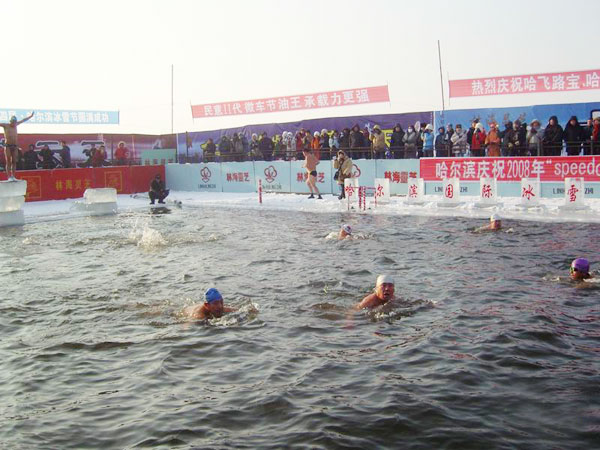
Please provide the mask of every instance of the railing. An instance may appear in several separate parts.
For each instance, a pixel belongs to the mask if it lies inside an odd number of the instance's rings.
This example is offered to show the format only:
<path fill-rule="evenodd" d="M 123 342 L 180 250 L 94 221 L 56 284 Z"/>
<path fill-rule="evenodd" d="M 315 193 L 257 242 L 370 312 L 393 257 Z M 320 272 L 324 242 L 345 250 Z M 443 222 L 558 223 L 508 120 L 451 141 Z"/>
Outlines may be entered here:
<path fill-rule="evenodd" d="M 382 150 L 375 150 L 370 147 L 346 148 L 339 148 L 353 159 L 415 159 L 429 157 L 481 157 L 488 156 L 489 145 L 485 145 L 479 150 L 471 150 L 466 144 L 462 146 L 445 145 L 441 148 L 433 149 L 425 149 L 414 146 L 393 147 Z M 563 153 L 578 155 L 583 151 L 583 155 L 600 155 L 600 142 L 589 142 L 579 143 L 542 144 L 511 146 L 499 144 L 498 148 L 501 156 L 506 157 L 513 156 L 559 156 Z M 186 163 L 229 162 L 258 161 L 268 161 L 283 160 L 288 161 L 305 159 L 301 150 L 292 151 L 286 150 L 279 150 L 267 155 L 258 155 L 245 153 L 223 152 L 219 154 L 207 153 L 188 156 L 179 155 L 179 162 Z M 318 150 L 321 160 L 331 160 L 338 152 L 326 148 Z"/>

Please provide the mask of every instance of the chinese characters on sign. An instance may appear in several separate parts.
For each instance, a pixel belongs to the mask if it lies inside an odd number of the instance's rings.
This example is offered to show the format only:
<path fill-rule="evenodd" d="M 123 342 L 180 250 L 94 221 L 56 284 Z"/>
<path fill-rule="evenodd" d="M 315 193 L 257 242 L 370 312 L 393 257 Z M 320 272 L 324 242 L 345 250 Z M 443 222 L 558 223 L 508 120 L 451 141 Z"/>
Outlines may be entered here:
<path fill-rule="evenodd" d="M 576 202 L 577 200 L 577 194 L 579 191 L 574 184 L 571 184 L 571 185 L 567 192 L 569 200 L 569 202 Z"/>
<path fill-rule="evenodd" d="M 249 172 L 235 172 L 233 173 L 227 173 L 226 176 L 226 181 L 229 182 L 249 182 L 250 180 L 249 176 Z"/>
<path fill-rule="evenodd" d="M 585 71 L 556 73 L 536 74 L 457 80 L 450 80 L 450 97 L 459 97 L 516 94 L 521 94 L 545 92 L 557 92 L 600 89 L 600 69 Z"/>
<path fill-rule="evenodd" d="M 76 111 L 54 110 L 34 110 L 36 114 L 26 123 L 47 124 L 103 124 L 119 124 L 119 111 Z M 32 110 L 16 109 L 0 109 L 0 122 L 5 123 L 9 121 L 12 116 L 16 116 L 19 121 L 28 116 Z"/>
<path fill-rule="evenodd" d="M 593 156 L 565 156 L 563 157 L 512 157 L 490 158 L 424 158 L 420 160 L 420 176 L 427 181 L 435 181 L 455 177 L 465 181 L 478 181 L 482 178 L 495 178 L 499 181 L 518 181 L 524 178 L 537 178 L 541 181 L 562 181 L 568 177 L 583 177 L 588 181 L 600 181 L 600 159 Z"/>
<path fill-rule="evenodd" d="M 491 198 L 492 196 L 492 192 L 491 185 L 487 184 L 483 184 L 481 193 L 481 197 L 484 198 Z"/>
<path fill-rule="evenodd" d="M 531 200 L 535 195 L 533 191 L 533 186 L 529 185 L 527 187 L 523 187 L 522 190 L 522 195 L 520 195 L 528 200 Z"/>
<path fill-rule="evenodd" d="M 264 99 L 248 100 L 195 105 L 191 106 L 193 119 L 200 118 L 275 112 L 283 112 L 295 110 L 316 109 L 320 108 L 346 106 L 389 101 L 388 86 L 378 86 L 376 87 L 358 88 L 346 90 L 324 92 L 320 93 L 268 98 Z"/>
<path fill-rule="evenodd" d="M 305 172 L 297 172 L 297 182 L 306 182 L 308 178 L 308 174 Z M 323 172 L 318 172 L 317 177 L 317 182 L 320 183 L 324 183 L 325 181 L 325 173 Z"/>
<path fill-rule="evenodd" d="M 384 178 L 388 179 L 393 183 L 407 183 L 409 178 L 417 178 L 417 172 L 408 172 L 404 171 L 400 172 L 396 171 L 384 171 Z"/>

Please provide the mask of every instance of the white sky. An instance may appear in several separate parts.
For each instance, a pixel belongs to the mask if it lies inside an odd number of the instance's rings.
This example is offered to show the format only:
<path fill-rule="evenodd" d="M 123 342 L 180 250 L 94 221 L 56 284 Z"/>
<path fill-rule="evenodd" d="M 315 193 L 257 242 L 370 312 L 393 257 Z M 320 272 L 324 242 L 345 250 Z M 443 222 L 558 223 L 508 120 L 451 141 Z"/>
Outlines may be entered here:
<path fill-rule="evenodd" d="M 22 133 L 169 133 L 171 129 L 171 63 L 174 67 L 174 132 L 224 128 L 255 123 L 287 122 L 310 118 L 434 110 L 441 109 L 437 40 L 441 41 L 446 108 L 450 109 L 593 101 L 600 101 L 600 90 L 563 93 L 494 96 L 448 100 L 448 79 L 583 70 L 600 68 L 598 45 L 600 0 L 506 2 L 461 0 L 402 1 L 369 0 L 239 1 L 229 0 L 191 1 L 178 0 L 28 1 L 4 0 L 0 11 L 5 45 L 0 108 L 121 110 L 121 125 L 89 126 L 23 125 Z M 390 103 L 318 110 L 192 120 L 190 105 L 372 86 L 389 84 Z"/>

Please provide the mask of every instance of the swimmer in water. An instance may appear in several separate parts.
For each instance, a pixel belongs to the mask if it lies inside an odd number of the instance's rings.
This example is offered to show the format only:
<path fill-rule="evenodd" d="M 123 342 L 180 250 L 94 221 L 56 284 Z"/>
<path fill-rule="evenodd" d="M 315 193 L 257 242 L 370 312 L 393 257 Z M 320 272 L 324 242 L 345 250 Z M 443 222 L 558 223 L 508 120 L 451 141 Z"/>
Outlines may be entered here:
<path fill-rule="evenodd" d="M 236 308 L 225 307 L 223 303 L 223 297 L 217 289 L 213 288 L 209 288 L 204 295 L 205 303 L 190 306 L 184 309 L 183 314 L 192 319 L 209 319 L 221 317 L 224 313 L 236 311 Z"/>
<path fill-rule="evenodd" d="M 501 219 L 499 215 L 495 213 L 490 218 L 490 222 L 489 224 L 476 229 L 475 231 L 477 232 L 492 231 L 498 231 L 502 229 L 502 224 Z"/>
<path fill-rule="evenodd" d="M 338 239 L 341 240 L 352 236 L 352 227 L 347 224 L 343 224 L 341 228 L 338 235 Z"/>
<path fill-rule="evenodd" d="M 584 258 L 578 258 L 573 260 L 570 267 L 570 278 L 575 281 L 580 282 L 593 277 L 592 276 L 589 272 L 590 272 L 590 268 L 589 261 Z"/>
<path fill-rule="evenodd" d="M 376 285 L 374 293 L 370 294 L 354 307 L 355 310 L 370 309 L 386 304 L 395 300 L 394 291 L 395 293 L 395 287 L 393 278 L 388 275 L 380 275 L 377 279 Z"/>

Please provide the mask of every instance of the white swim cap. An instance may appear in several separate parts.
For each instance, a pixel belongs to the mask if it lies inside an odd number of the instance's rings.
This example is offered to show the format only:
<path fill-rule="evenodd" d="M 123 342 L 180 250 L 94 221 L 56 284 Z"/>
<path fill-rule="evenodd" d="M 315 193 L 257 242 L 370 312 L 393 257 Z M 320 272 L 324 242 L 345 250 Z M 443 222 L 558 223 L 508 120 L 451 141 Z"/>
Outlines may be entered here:
<path fill-rule="evenodd" d="M 490 222 L 494 221 L 498 221 L 502 219 L 501 218 L 499 214 L 495 213 L 493 214 L 492 214 L 490 218 Z"/>
<path fill-rule="evenodd" d="M 376 286 L 378 286 L 382 284 L 395 284 L 394 281 L 393 277 L 389 275 L 379 275 L 377 279 Z"/>
<path fill-rule="evenodd" d="M 347 234 L 351 235 L 352 233 L 352 228 L 349 224 L 345 224 L 341 226 L 342 230 L 346 232 Z"/>

